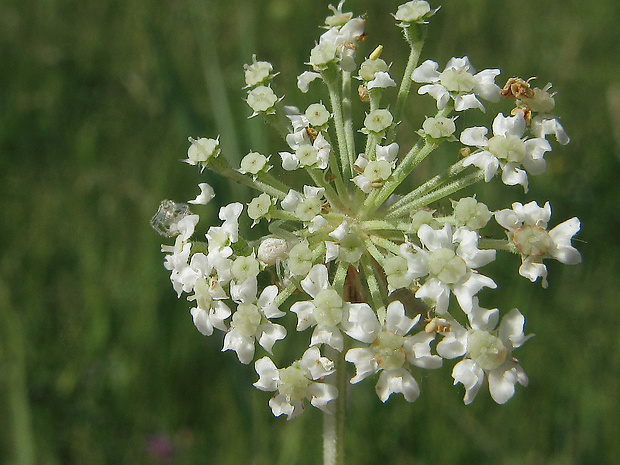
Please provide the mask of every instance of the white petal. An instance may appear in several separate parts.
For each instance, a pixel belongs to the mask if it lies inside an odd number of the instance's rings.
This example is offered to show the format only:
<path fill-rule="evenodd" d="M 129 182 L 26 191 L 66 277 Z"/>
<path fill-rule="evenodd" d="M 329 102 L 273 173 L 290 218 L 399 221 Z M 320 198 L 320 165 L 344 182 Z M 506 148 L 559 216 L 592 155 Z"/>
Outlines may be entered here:
<path fill-rule="evenodd" d="M 519 347 L 525 343 L 529 339 L 534 336 L 531 334 L 526 336 L 524 332 L 525 319 L 518 309 L 514 308 L 503 317 L 499 329 L 499 335 L 505 346 L 511 350 Z"/>
<path fill-rule="evenodd" d="M 287 333 L 285 327 L 274 323 L 268 322 L 260 326 L 259 330 L 261 331 L 260 335 L 258 339 L 259 344 L 268 352 L 271 354 L 273 345 L 277 340 L 281 340 L 285 338 Z"/>
<path fill-rule="evenodd" d="M 269 400 L 269 405 L 272 410 L 273 415 L 277 417 L 283 414 L 286 414 L 289 420 L 303 413 L 303 403 L 300 401 L 295 402 L 296 405 L 288 401 L 286 397 L 280 394 L 278 394 Z"/>
<path fill-rule="evenodd" d="M 460 141 L 464 144 L 469 146 L 480 147 L 488 147 L 488 140 L 486 136 L 489 130 L 485 127 L 470 127 L 472 128 L 467 128 L 462 131 L 460 137 Z"/>
<path fill-rule="evenodd" d="M 278 152 L 282 160 L 282 166 L 284 170 L 291 171 L 297 169 L 300 163 L 297 157 L 293 153 L 287 152 Z"/>
<path fill-rule="evenodd" d="M 354 364 L 356 369 L 356 375 L 349 382 L 353 384 L 357 383 L 369 376 L 375 373 L 380 369 L 375 359 L 375 354 L 374 350 L 367 348 L 351 348 L 345 355 L 345 359 L 346 361 Z"/>
<path fill-rule="evenodd" d="M 407 360 L 413 365 L 427 369 L 436 369 L 442 366 L 442 358 L 437 355 L 432 355 L 431 352 L 430 343 L 434 341 L 435 337 L 435 333 L 431 334 L 421 331 L 414 335 L 406 337 L 406 339 L 404 347 L 407 354 Z"/>
<path fill-rule="evenodd" d="M 449 305 L 450 287 L 435 278 L 430 278 L 416 292 L 415 296 L 420 299 L 429 298 L 437 304 L 435 309 L 438 314 L 442 314 L 446 313 Z"/>
<path fill-rule="evenodd" d="M 411 329 L 419 320 L 419 315 L 415 320 L 408 318 L 405 314 L 404 306 L 400 301 L 396 300 L 390 303 L 387 308 L 387 313 L 386 317 L 385 328 L 397 335 L 403 336 L 407 334 Z"/>
<path fill-rule="evenodd" d="M 310 402 L 313 406 L 318 408 L 327 413 L 333 413 L 331 402 L 338 397 L 338 389 L 333 385 L 326 383 L 313 383 L 307 388 L 306 395 L 310 398 Z"/>
<path fill-rule="evenodd" d="M 497 157 L 490 152 L 486 151 L 480 151 L 482 152 L 477 152 L 470 155 L 463 160 L 463 165 L 468 166 L 473 165 L 485 172 L 485 182 L 489 182 L 495 175 L 500 165 Z"/>
<path fill-rule="evenodd" d="M 255 350 L 254 338 L 242 336 L 233 328 L 226 333 L 224 340 L 222 351 L 232 350 L 236 352 L 240 362 L 244 364 L 249 364 L 252 360 Z"/>
<path fill-rule="evenodd" d="M 201 204 L 205 205 L 212 199 L 215 197 L 214 189 L 207 183 L 199 183 L 198 185 L 201 191 L 201 193 L 194 200 L 190 200 L 189 203 L 196 204 Z"/>
<path fill-rule="evenodd" d="M 465 388 L 464 403 L 467 405 L 473 401 L 484 380 L 484 371 L 470 359 L 465 359 L 455 365 L 452 372 L 452 376 L 454 380 L 454 384 L 461 383 Z"/>
<path fill-rule="evenodd" d="M 316 321 L 313 314 L 316 308 L 312 301 L 303 301 L 299 302 L 296 302 L 291 305 L 290 312 L 297 314 L 298 320 L 297 327 L 297 331 L 302 331 L 316 324 Z"/>
<path fill-rule="evenodd" d="M 310 295 L 314 297 L 322 290 L 327 289 L 329 285 L 328 272 L 327 267 L 322 264 L 317 264 L 311 269 L 306 278 L 301 281 L 302 288 Z"/>
<path fill-rule="evenodd" d="M 509 135 L 513 135 L 519 138 L 523 136 L 526 126 L 525 120 L 521 112 L 514 116 L 505 117 L 501 112 L 495 118 L 492 125 L 494 135 L 499 135 L 504 136 Z"/>
<path fill-rule="evenodd" d="M 376 391 L 380 400 L 385 403 L 392 393 L 402 393 L 405 398 L 408 402 L 414 402 L 418 397 L 420 393 L 418 384 L 409 372 L 401 368 L 402 369 L 397 369 L 382 371 L 376 385 Z"/>
<path fill-rule="evenodd" d="M 455 111 L 464 111 L 468 109 L 476 108 L 482 110 L 480 111 L 485 112 L 485 108 L 473 92 L 468 94 L 458 95 L 454 96 L 455 106 L 454 104 Z"/>
<path fill-rule="evenodd" d="M 284 316 L 285 312 L 280 311 L 277 306 L 275 300 L 278 294 L 278 288 L 274 285 L 270 285 L 264 289 L 258 299 L 257 304 L 266 318 L 278 318 Z"/>
<path fill-rule="evenodd" d="M 322 326 L 317 325 L 314 330 L 311 338 L 310 345 L 313 346 L 320 344 L 326 344 L 340 352 L 343 350 L 344 342 L 342 334 L 336 327 L 332 327 Z"/>
<path fill-rule="evenodd" d="M 190 312 L 192 316 L 194 324 L 200 333 L 206 336 L 210 336 L 213 332 L 213 326 L 211 322 L 207 311 L 199 308 L 192 308 Z"/>
<path fill-rule="evenodd" d="M 348 318 L 342 325 L 345 332 L 349 337 L 365 343 L 371 343 L 376 339 L 377 333 L 382 329 L 375 313 L 369 305 L 364 303 L 355 303 L 353 304 L 348 304 Z"/>
<path fill-rule="evenodd" d="M 547 275 L 547 270 L 546 266 L 542 263 L 542 259 L 538 257 L 531 256 L 524 259 L 519 269 L 519 274 L 524 277 L 527 278 L 532 282 L 535 282 L 540 276 L 542 279 L 542 284 L 543 288 L 546 288 L 548 284 L 546 279 Z"/>
<path fill-rule="evenodd" d="M 385 88 L 389 87 L 396 86 L 396 83 L 387 72 L 377 71 L 374 76 L 374 79 L 367 83 L 367 89 L 378 88 Z"/>
<path fill-rule="evenodd" d="M 549 233 L 554 245 L 554 249 L 550 252 L 552 256 L 562 263 L 567 264 L 577 264 L 581 262 L 581 256 L 578 250 L 571 245 L 571 239 L 580 229 L 580 220 L 576 216 L 554 227 Z"/>
<path fill-rule="evenodd" d="M 523 369 L 517 364 L 513 362 L 509 362 L 492 371 L 488 374 L 489 380 L 489 388 L 491 396 L 496 403 L 501 404 L 505 403 L 515 394 L 515 384 L 518 383 L 526 386 L 528 383 L 528 379 Z"/>
<path fill-rule="evenodd" d="M 307 93 L 309 89 L 309 84 L 314 80 L 321 77 L 320 73 L 306 71 L 302 73 L 297 77 L 297 86 L 303 93 Z"/>
<path fill-rule="evenodd" d="M 511 186 L 519 184 L 524 187 L 524 192 L 528 192 L 528 183 L 527 172 L 517 167 L 516 163 L 507 163 L 502 166 L 502 182 L 507 185 Z"/>
<path fill-rule="evenodd" d="M 425 60 L 421 65 L 414 69 L 412 76 L 412 80 L 419 83 L 427 83 L 436 82 L 439 80 L 438 63 L 431 60 Z"/>
<path fill-rule="evenodd" d="M 265 356 L 255 362 L 255 370 L 259 376 L 259 380 L 252 385 L 263 391 L 275 391 L 277 388 L 277 384 L 279 380 L 279 373 L 277 368 L 274 363 L 269 357 Z"/>
<path fill-rule="evenodd" d="M 497 287 L 496 283 L 490 278 L 475 272 L 472 272 L 469 278 L 465 282 L 453 286 L 453 292 L 460 306 L 465 313 L 469 313 L 473 307 L 473 296 L 479 292 L 484 287 L 488 287 L 493 289 Z"/>
<path fill-rule="evenodd" d="M 450 95 L 445 87 L 439 84 L 428 84 L 423 86 L 418 89 L 418 94 L 422 95 L 428 93 L 437 100 L 437 108 L 441 110 L 446 106 L 450 99 Z"/>

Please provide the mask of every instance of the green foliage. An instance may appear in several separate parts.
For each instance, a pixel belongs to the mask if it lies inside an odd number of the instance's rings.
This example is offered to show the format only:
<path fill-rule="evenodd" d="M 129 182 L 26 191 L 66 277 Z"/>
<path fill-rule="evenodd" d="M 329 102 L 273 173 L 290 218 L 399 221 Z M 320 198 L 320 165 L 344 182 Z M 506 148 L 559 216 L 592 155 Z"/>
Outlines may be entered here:
<path fill-rule="evenodd" d="M 185 156 L 188 136 L 221 136 L 223 152 L 235 164 L 251 149 L 276 154 L 284 145 L 257 120 L 246 120 L 251 111 L 244 104 L 242 65 L 254 54 L 275 64 L 279 91 L 301 107 L 310 103 L 294 86 L 330 3 L 238 0 L 122 1 L 4 0 L 0 5 L 0 198 L 2 215 L 0 273 L 0 462 L 10 464 L 301 464 L 320 463 L 321 417 L 317 410 L 291 422 L 271 417 L 266 394 L 248 387 L 257 378 L 251 366 L 239 366 L 233 353 L 220 354 L 221 339 L 202 337 L 193 326 L 185 303 L 176 300 L 159 252 L 160 238 L 150 229 L 149 220 L 161 200 L 173 192 L 178 202 L 196 197 L 203 174 L 177 161 Z M 397 396 L 382 406 L 369 382 L 354 391 L 347 421 L 349 463 L 612 464 L 620 457 L 617 384 L 620 371 L 620 339 L 616 336 L 619 268 L 618 217 L 620 129 L 620 65 L 612 45 L 620 42 L 620 3 L 614 0 L 499 3 L 491 0 L 446 0 L 433 20 L 423 57 L 441 62 L 467 53 L 479 68 L 501 67 L 500 83 L 512 75 L 539 76 L 538 86 L 552 79 L 562 121 L 573 143 L 548 155 L 550 170 L 531 183 L 533 191 L 522 199 L 550 199 L 557 223 L 576 213 L 582 221 L 582 266 L 566 268 L 550 264 L 550 289 L 546 292 L 523 279 L 514 284 L 518 263 L 511 257 L 496 269 L 505 309 L 517 305 L 528 319 L 527 329 L 539 335 L 519 351 L 531 384 L 503 407 L 481 394 L 471 406 L 462 405 L 460 387 L 452 387 L 448 369 L 421 380 L 422 396 L 412 405 Z M 345 5 L 357 13 L 368 11 L 368 54 L 380 42 L 396 79 L 405 49 L 391 16 L 399 2 L 351 0 Z M 155 435 L 164 435 L 174 446 L 174 458 L 157 461 L 147 450 Z M 240 188 L 209 178 L 222 204 L 238 198 Z M 489 185 L 483 196 L 492 208 L 505 208 L 498 185 Z M 403 127 L 419 128 L 416 108 L 404 112 Z M 200 216 L 215 215 L 218 206 L 208 205 Z"/>

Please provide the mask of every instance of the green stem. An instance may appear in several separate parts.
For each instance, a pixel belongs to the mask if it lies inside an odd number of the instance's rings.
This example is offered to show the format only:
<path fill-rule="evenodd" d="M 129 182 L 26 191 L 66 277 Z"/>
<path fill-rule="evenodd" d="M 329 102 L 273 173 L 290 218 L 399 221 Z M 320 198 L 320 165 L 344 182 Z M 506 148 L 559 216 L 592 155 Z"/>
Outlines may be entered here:
<path fill-rule="evenodd" d="M 355 146 L 355 141 L 353 125 L 352 108 L 352 102 L 351 97 L 352 93 L 351 78 L 351 73 L 343 71 L 342 90 L 342 104 L 345 134 L 345 138 L 347 145 L 348 161 L 349 171 L 352 175 L 353 166 L 355 159 L 355 155 L 356 151 Z"/>
<path fill-rule="evenodd" d="M 406 195 L 388 208 L 388 216 L 393 217 L 400 216 L 391 214 L 397 211 L 402 212 L 420 197 L 454 178 L 458 174 L 462 172 L 467 167 L 463 164 L 463 160 L 459 160 L 444 172 L 430 179 Z"/>
<path fill-rule="evenodd" d="M 328 89 L 336 134 L 342 174 L 344 180 L 350 179 L 352 174 L 352 165 L 349 160 L 352 156 L 349 155 L 349 150 L 345 128 L 341 97 L 337 89 L 337 78 L 336 71 L 327 69 L 323 74 L 324 81 Z"/>
<path fill-rule="evenodd" d="M 442 187 L 428 193 L 418 198 L 410 203 L 399 208 L 389 213 L 386 217 L 388 219 L 397 217 L 406 214 L 412 210 L 415 210 L 430 204 L 431 203 L 446 197 L 460 190 L 484 179 L 484 172 L 480 170 L 476 172 L 459 178 L 449 183 Z"/>
<path fill-rule="evenodd" d="M 374 268 L 373 268 L 370 256 L 364 253 L 361 258 L 361 263 L 364 273 L 373 306 L 375 310 L 376 310 L 384 306 L 384 303 L 380 285 L 376 277 Z"/>
<path fill-rule="evenodd" d="M 335 405 L 332 413 L 324 413 L 323 430 L 323 465 L 344 465 L 344 442 L 346 402 L 347 383 L 346 364 L 344 357 L 345 350 L 339 352 L 326 345 L 325 352 L 326 356 L 335 362 L 335 372 L 332 376 L 336 377 L 335 382 L 338 389 L 338 396 L 334 401 Z"/>
<path fill-rule="evenodd" d="M 394 121 L 398 123 L 409 93 L 412 82 L 411 77 L 414 70 L 417 66 L 421 53 L 423 47 L 427 29 L 425 25 L 412 24 L 412 25 L 403 29 L 406 40 L 410 46 L 410 51 L 406 67 L 403 74 L 400 85 L 395 106 L 393 112 Z M 388 133 L 387 138 L 386 145 L 394 141 L 396 134 L 397 125 L 395 124 Z"/>
<path fill-rule="evenodd" d="M 369 196 L 367 197 L 363 207 L 363 214 L 367 216 L 383 204 L 387 199 L 419 163 L 427 157 L 434 149 L 438 147 L 438 142 L 434 141 L 424 141 L 424 145 L 421 146 L 423 140 L 419 140 L 410 150 L 380 190 L 371 192 Z"/>
<path fill-rule="evenodd" d="M 248 186 L 254 189 L 268 194 L 281 200 L 282 200 L 286 197 L 287 193 L 261 180 L 250 177 L 232 169 L 224 158 L 220 156 L 210 160 L 207 167 L 214 172 L 223 176 L 225 176 L 240 184 Z"/>

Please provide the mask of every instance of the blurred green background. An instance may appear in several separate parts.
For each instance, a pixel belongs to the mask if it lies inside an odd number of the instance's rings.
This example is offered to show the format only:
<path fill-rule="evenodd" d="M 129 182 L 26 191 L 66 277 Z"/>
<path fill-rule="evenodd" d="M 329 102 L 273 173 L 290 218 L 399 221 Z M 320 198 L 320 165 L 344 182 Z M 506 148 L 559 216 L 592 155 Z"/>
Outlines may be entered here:
<path fill-rule="evenodd" d="M 224 152 L 235 161 L 251 149 L 275 154 L 286 147 L 257 120 L 248 120 L 249 111 L 244 102 L 242 65 L 254 54 L 275 64 L 278 92 L 301 109 L 313 101 L 294 87 L 330 2 L 272 0 L 2 0 L 0 10 L 0 464 L 320 464 L 321 413 L 312 409 L 292 422 L 273 417 L 267 404 L 269 395 L 250 387 L 256 379 L 252 366 L 241 366 L 233 353 L 220 354 L 221 334 L 205 339 L 194 329 L 185 300 L 177 300 L 162 264 L 161 241 L 148 223 L 162 198 L 184 201 L 196 197 L 198 181 L 208 180 L 219 192 L 214 205 L 201 210 L 203 224 L 221 205 L 246 194 L 177 160 L 185 158 L 188 136 L 221 136 Z M 552 226 L 575 215 L 583 221 L 577 244 L 584 262 L 574 268 L 549 263 L 549 290 L 516 276 L 514 259 L 492 266 L 501 291 L 483 293 L 484 306 L 519 307 L 528 320 L 526 329 L 538 335 L 517 352 L 531 381 L 505 406 L 498 406 L 482 391 L 471 407 L 462 405 L 462 387 L 451 387 L 450 369 L 419 375 L 423 395 L 412 405 L 396 395 L 382 406 L 369 380 L 352 389 L 347 427 L 348 464 L 616 464 L 620 458 L 619 384 L 620 370 L 619 306 L 620 96 L 620 3 L 615 0 L 564 0 L 505 2 L 490 0 L 447 0 L 432 22 L 423 56 L 443 64 L 452 56 L 469 55 L 476 68 L 501 67 L 500 85 L 510 76 L 538 76 L 540 86 L 551 80 L 557 93 L 557 111 L 573 142 L 548 154 L 549 171 L 532 180 L 529 194 L 493 183 L 479 194 L 493 209 L 506 208 L 511 201 L 550 200 L 554 210 Z M 400 75 L 407 51 L 391 16 L 400 1 L 348 0 L 345 7 L 368 16 L 365 56 L 380 42 L 395 77 Z M 412 129 L 422 114 L 412 104 L 404 114 Z M 416 100 L 432 108 L 432 98 Z"/>

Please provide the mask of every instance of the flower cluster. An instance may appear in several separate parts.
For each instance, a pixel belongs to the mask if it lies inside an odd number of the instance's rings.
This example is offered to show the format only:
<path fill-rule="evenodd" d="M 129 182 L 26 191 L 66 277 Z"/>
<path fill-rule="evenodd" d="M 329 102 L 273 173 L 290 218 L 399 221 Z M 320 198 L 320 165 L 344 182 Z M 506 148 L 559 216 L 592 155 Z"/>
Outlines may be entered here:
<path fill-rule="evenodd" d="M 504 251 L 522 257 L 518 274 L 547 288 L 547 258 L 574 265 L 582 259 L 570 242 L 581 226 L 575 217 L 548 230 L 552 207 L 531 202 L 494 211 L 474 196 L 458 196 L 464 188 L 499 177 L 506 186 L 521 185 L 527 193 L 529 177 L 546 170 L 545 155 L 552 150 L 552 142 L 567 143 L 569 139 L 553 111 L 555 102 L 549 86 L 532 88 L 529 81 L 510 77 L 503 88 L 496 84 L 500 69 L 475 70 L 468 57 L 451 58 L 443 70 L 431 59 L 418 64 L 428 19 L 437 12 L 426 1 L 414 0 L 399 6 L 394 17 L 412 51 L 400 83 L 391 74 L 380 44 L 364 59 L 359 48 L 375 39 L 365 37 L 365 19 L 332 6 L 324 31 L 309 54 L 308 69 L 297 78 L 299 91 L 316 92 L 316 100 L 304 110 L 283 103 L 270 84 L 277 76 L 272 65 L 255 57 L 245 66 L 246 100 L 253 117 L 263 118 L 284 135 L 277 156 L 250 151 L 237 167 L 231 167 L 220 150 L 219 138 L 191 138 L 186 162 L 252 187 L 258 194 L 245 205 L 235 201 L 219 208 L 220 224 L 209 226 L 203 235 L 195 233 L 199 219 L 186 204 L 164 201 L 152 222 L 160 234 L 176 238 L 174 245 L 161 246 L 176 295 L 186 294 L 194 324 L 203 335 L 223 332 L 223 351 L 233 351 L 242 364 L 254 363 L 258 389 L 276 392 L 269 404 L 274 414 L 292 418 L 303 412 L 305 402 L 330 413 L 335 399 L 345 393 L 333 374 L 356 370 L 349 383 L 355 384 L 376 375 L 376 393 L 383 403 L 396 392 L 412 403 L 419 396 L 418 371 L 442 367 L 444 360 L 459 359 L 452 369 L 453 382 L 463 384 L 466 404 L 472 401 L 486 379 L 493 399 L 502 404 L 513 396 L 516 384 L 527 385 L 527 375 L 512 355 L 530 336 L 524 333 L 525 318 L 516 307 L 500 318 L 499 310 L 480 307 L 477 294 L 484 288 L 496 289 L 496 283 L 483 269 Z M 438 113 L 426 117 L 413 146 L 396 141 L 401 115 L 412 86 L 419 84 L 417 94 L 435 98 Z M 411 191 L 407 181 L 419 165 L 440 148 L 453 153 L 457 162 Z M 491 112 L 493 105 L 504 105 L 491 119 L 491 127 L 460 127 L 458 115 L 466 111 Z M 292 356 L 278 352 L 279 341 L 308 331 L 303 350 Z M 215 198 L 215 191 L 203 182 L 192 208 L 198 209 Z M 353 95 L 359 95 L 363 125 L 355 129 Z M 506 236 L 491 240 L 489 231 L 482 232 L 490 223 L 505 229 Z M 389 87 L 398 87 L 396 101 L 388 105 L 381 101 Z M 433 207 L 444 198 L 451 199 L 451 209 Z M 239 227 L 250 219 L 251 228 Z"/>

